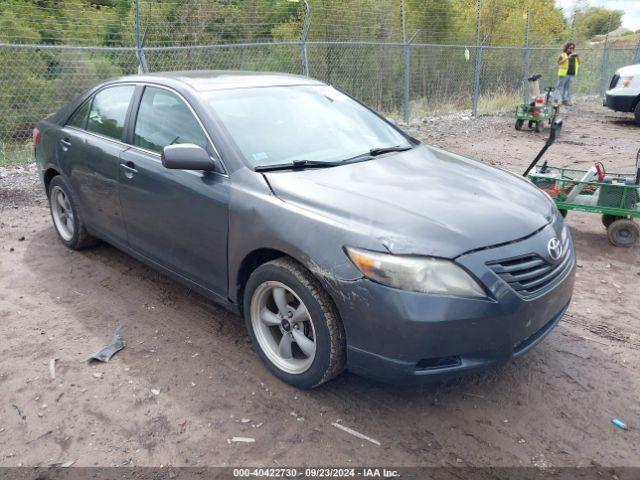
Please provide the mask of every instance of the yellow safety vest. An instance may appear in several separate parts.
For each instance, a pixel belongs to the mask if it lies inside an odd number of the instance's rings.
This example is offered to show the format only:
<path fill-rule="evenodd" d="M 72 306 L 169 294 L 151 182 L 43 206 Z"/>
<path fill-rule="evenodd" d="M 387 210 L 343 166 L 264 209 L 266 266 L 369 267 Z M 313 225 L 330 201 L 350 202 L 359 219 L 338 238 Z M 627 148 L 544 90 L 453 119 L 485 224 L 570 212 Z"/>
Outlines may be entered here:
<path fill-rule="evenodd" d="M 569 55 L 563 51 L 560 56 L 561 60 L 558 66 L 558 76 L 567 76 L 568 71 L 569 67 Z M 578 75 L 579 63 L 579 58 L 575 57 L 575 71 L 574 75 Z"/>

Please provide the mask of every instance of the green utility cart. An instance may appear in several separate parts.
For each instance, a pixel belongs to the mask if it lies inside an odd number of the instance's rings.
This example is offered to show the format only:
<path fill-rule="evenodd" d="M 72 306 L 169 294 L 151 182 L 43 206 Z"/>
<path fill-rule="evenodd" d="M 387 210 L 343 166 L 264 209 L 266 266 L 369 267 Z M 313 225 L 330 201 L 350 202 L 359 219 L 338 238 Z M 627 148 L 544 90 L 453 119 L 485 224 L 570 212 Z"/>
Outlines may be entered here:
<path fill-rule="evenodd" d="M 634 219 L 640 217 L 640 150 L 636 159 L 636 171 L 632 173 L 614 173 L 606 172 L 602 164 L 589 170 L 551 167 L 546 162 L 540 166 L 535 166 L 538 160 L 555 139 L 562 125 L 561 121 L 553 125 L 549 139 L 541 152 L 525 172 L 525 176 L 552 198 L 563 215 L 572 210 L 596 213 L 602 215 L 602 223 L 606 228 L 609 242 L 615 246 L 630 247 L 636 244 L 640 237 L 640 228 Z"/>

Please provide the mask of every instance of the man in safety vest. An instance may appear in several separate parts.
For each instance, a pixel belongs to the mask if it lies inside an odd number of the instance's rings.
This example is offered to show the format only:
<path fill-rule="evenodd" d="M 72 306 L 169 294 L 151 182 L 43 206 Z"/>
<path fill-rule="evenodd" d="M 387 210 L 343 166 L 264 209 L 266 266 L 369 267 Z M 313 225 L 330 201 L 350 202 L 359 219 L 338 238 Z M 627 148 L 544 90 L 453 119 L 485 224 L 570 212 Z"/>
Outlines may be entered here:
<path fill-rule="evenodd" d="M 570 86 L 573 79 L 578 73 L 580 61 L 579 59 L 579 55 L 575 53 L 575 43 L 569 42 L 564 47 L 563 51 L 557 60 L 558 68 L 558 82 L 556 90 L 556 101 L 561 101 L 565 105 L 571 105 L 570 96 Z"/>

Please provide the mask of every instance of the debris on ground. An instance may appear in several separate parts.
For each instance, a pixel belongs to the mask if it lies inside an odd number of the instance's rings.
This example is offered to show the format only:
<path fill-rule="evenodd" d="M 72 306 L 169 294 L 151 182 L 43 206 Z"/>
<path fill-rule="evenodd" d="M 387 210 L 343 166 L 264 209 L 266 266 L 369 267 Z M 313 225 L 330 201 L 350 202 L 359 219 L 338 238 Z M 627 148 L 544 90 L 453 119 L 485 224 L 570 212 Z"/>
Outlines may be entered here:
<path fill-rule="evenodd" d="M 226 441 L 230 444 L 231 443 L 254 443 L 256 439 L 249 437 L 234 437 L 231 439 Z"/>
<path fill-rule="evenodd" d="M 75 462 L 76 461 L 68 461 L 66 462 L 58 462 L 50 464 L 49 466 L 55 468 L 68 468 L 72 466 Z"/>
<path fill-rule="evenodd" d="M 43 438 L 53 433 L 53 430 L 49 430 L 35 438 L 32 439 L 25 442 L 27 445 Z"/>
<path fill-rule="evenodd" d="M 13 404 L 12 406 L 16 409 L 17 413 L 22 420 L 26 420 L 26 415 L 24 415 L 20 408 L 17 405 Z"/>
<path fill-rule="evenodd" d="M 150 390 L 153 395 L 158 396 L 160 394 L 160 390 L 158 389 L 152 389 Z"/>
<path fill-rule="evenodd" d="M 614 418 L 613 420 L 612 418 L 612 423 L 619 428 L 625 430 L 629 429 L 628 428 L 626 424 L 620 420 L 616 418 Z"/>
<path fill-rule="evenodd" d="M 347 433 L 356 437 L 370 442 L 376 445 L 380 446 L 381 444 L 379 441 L 372 438 L 357 431 L 345 426 L 340 423 L 339 424 L 340 420 L 332 423 L 333 426 Z"/>
<path fill-rule="evenodd" d="M 97 373 L 93 373 L 93 377 L 94 377 L 98 379 L 102 379 L 103 377 L 103 373 L 101 372 L 95 372 Z"/>
<path fill-rule="evenodd" d="M 104 347 L 88 359 L 88 361 L 93 361 L 108 362 L 113 355 L 124 348 L 125 345 L 122 339 L 121 334 L 121 326 L 120 322 L 118 322 L 113 336 L 110 344 Z"/>
<path fill-rule="evenodd" d="M 56 373 L 55 369 L 56 359 L 54 358 L 55 359 L 50 359 L 49 364 L 49 374 L 51 379 L 55 379 L 56 377 Z"/>

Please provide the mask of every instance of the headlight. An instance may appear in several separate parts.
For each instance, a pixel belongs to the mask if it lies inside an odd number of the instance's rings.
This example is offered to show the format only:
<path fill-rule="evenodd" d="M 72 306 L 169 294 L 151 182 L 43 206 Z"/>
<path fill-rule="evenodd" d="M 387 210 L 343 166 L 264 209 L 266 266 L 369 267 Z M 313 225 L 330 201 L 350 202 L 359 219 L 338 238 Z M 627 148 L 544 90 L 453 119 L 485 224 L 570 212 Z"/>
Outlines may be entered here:
<path fill-rule="evenodd" d="M 622 84 L 624 88 L 629 87 L 633 80 L 633 76 L 625 76 L 627 77 L 622 77 Z"/>
<path fill-rule="evenodd" d="M 348 256 L 365 277 L 382 284 L 403 290 L 423 293 L 440 294 L 446 294 L 470 297 L 487 297 L 481 286 L 464 270 L 452 261 L 438 258 L 429 257 L 394 255 L 347 247 L 346 249 Z"/>

